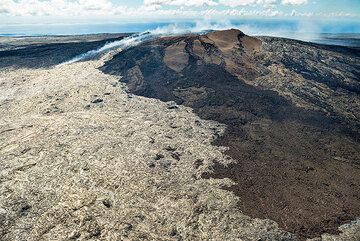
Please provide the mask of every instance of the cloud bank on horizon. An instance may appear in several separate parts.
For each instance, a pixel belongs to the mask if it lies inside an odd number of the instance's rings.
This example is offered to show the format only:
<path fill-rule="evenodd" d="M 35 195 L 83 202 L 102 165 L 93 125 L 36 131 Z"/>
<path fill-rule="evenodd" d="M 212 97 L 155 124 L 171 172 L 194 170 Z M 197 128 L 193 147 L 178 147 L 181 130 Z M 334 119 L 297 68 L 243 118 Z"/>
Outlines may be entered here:
<path fill-rule="evenodd" d="M 98 17 L 120 19 L 178 19 L 215 18 L 260 17 L 280 17 L 289 18 L 293 17 L 332 18 L 360 18 L 360 0 L 345 0 L 341 1 L 333 0 L 134 0 L 130 1 L 124 0 L 0 0 L 0 20 L 6 21 L 16 20 L 22 18 L 36 18 L 41 19 L 62 17 L 75 18 L 81 17 L 94 18 Z"/>

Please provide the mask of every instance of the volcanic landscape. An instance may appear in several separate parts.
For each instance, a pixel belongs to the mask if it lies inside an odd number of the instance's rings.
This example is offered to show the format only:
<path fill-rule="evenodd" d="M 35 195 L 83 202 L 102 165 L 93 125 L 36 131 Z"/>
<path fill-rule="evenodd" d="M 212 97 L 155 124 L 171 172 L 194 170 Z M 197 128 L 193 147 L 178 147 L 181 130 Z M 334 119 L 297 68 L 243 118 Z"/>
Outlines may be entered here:
<path fill-rule="evenodd" d="M 252 37 L 236 29 L 194 34 L 150 37 L 130 46 L 114 45 L 110 48 L 102 48 L 105 44 L 128 42 L 131 34 L 109 34 L 76 36 L 20 37 L 0 37 L 0 240 L 239 240 L 250 241 L 269 240 L 360 241 L 360 48 L 325 45 L 273 37 Z"/>

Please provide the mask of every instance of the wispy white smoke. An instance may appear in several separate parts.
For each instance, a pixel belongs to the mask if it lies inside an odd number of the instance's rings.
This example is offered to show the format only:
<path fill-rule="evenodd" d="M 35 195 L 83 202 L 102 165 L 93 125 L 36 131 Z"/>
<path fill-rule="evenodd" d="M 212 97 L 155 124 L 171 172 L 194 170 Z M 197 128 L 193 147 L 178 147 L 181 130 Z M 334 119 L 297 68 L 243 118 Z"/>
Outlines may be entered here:
<path fill-rule="evenodd" d="M 96 50 L 92 50 L 85 53 L 77 56 L 72 59 L 61 64 L 61 65 L 65 65 L 70 64 L 84 60 L 88 60 L 109 50 L 117 48 L 125 49 L 130 47 L 135 46 L 143 42 L 150 39 L 154 36 L 149 32 L 143 32 L 145 33 L 135 34 L 133 35 L 125 38 L 121 40 L 105 44 L 104 46 Z"/>
<path fill-rule="evenodd" d="M 90 59 L 94 57 L 102 54 L 110 50 L 115 49 L 119 49 L 123 50 L 132 47 L 136 46 L 146 41 L 161 37 L 168 36 L 174 36 L 193 33 L 200 33 L 209 30 L 216 30 L 225 29 L 229 27 L 229 23 L 225 22 L 221 23 L 213 23 L 202 21 L 196 23 L 194 27 L 190 27 L 182 26 L 178 24 L 171 24 L 164 27 L 160 27 L 153 30 L 146 31 L 142 33 L 133 35 L 125 38 L 121 40 L 105 44 L 104 46 L 96 50 L 92 50 L 83 54 L 77 56 L 72 59 L 61 64 L 61 65 L 65 65 L 70 64 L 81 61 Z"/>
<path fill-rule="evenodd" d="M 195 33 L 203 33 L 207 31 L 214 30 L 221 30 L 233 28 L 236 28 L 236 26 L 232 24 L 227 20 L 214 22 L 210 20 L 202 20 L 200 21 L 196 21 L 194 25 L 192 26 L 181 24 L 171 24 L 167 26 L 158 28 L 154 30 L 148 31 L 153 34 L 161 36 L 176 35 Z"/>
<path fill-rule="evenodd" d="M 104 53 L 110 50 L 117 49 L 123 50 L 132 47 L 136 46 L 146 41 L 152 40 L 160 37 L 169 36 L 174 36 L 195 33 L 203 33 L 212 30 L 221 30 L 233 28 L 239 29 L 248 35 L 261 36 L 268 36 L 283 37 L 310 41 L 316 39 L 319 31 L 313 22 L 299 23 L 297 31 L 288 31 L 280 28 L 263 29 L 265 28 L 254 25 L 244 24 L 233 24 L 229 21 L 218 21 L 214 22 L 210 20 L 203 20 L 197 22 L 192 26 L 181 24 L 170 24 L 164 27 L 160 27 L 152 30 L 149 30 L 139 34 L 135 34 L 121 40 L 105 44 L 104 46 L 96 50 L 92 50 L 88 52 L 75 57 L 61 65 L 71 64 L 79 61 L 88 60 Z"/>
<path fill-rule="evenodd" d="M 257 36 L 268 36 L 289 38 L 307 41 L 312 41 L 317 39 L 321 31 L 319 25 L 316 21 L 306 20 L 299 21 L 295 29 L 284 28 L 283 26 L 271 26 L 265 27 L 263 23 L 263 25 L 257 25 L 255 22 L 250 24 L 248 23 L 237 23 L 235 24 L 228 20 L 218 21 L 215 22 L 210 20 L 203 20 L 195 22 L 194 26 L 189 27 L 189 26 L 178 24 L 172 24 L 165 27 L 160 28 L 150 31 L 154 34 L 163 35 L 177 35 L 189 33 L 202 33 L 211 30 L 222 30 L 229 29 L 233 28 L 238 29 L 248 35 Z"/>

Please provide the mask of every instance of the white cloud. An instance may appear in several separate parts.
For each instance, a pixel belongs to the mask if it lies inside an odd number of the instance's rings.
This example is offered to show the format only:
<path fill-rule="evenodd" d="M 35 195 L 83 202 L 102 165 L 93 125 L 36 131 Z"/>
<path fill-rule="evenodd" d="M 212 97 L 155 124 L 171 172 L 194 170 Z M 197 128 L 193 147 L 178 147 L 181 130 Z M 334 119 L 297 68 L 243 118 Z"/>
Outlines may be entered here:
<path fill-rule="evenodd" d="M 80 6 L 87 10 L 98 10 L 111 9 L 112 7 L 112 3 L 107 0 L 80 0 L 78 1 Z M 62 0 L 57 0 L 63 2 L 65 2 Z"/>
<path fill-rule="evenodd" d="M 308 2 L 308 0 L 282 0 L 282 4 L 287 5 L 296 5 L 307 4 Z"/>
<path fill-rule="evenodd" d="M 109 0 L 79 0 L 75 1 L 63 0 L 50 0 L 46 1 L 36 0 L 21 0 L 17 1 L 13 0 L 0 0 L 0 13 L 4 13 L 8 15 L 19 16 L 55 16 L 70 15 L 68 16 L 77 15 L 81 15 L 104 14 L 115 9 L 113 5 Z"/>
<path fill-rule="evenodd" d="M 164 5 L 183 6 L 214 6 L 218 3 L 212 0 L 144 0 L 144 4 L 147 5 L 160 5 L 158 6 Z"/>
<path fill-rule="evenodd" d="M 310 17 L 314 16 L 327 17 L 325 16 L 354 17 L 353 15 L 344 12 L 334 13 L 308 12 L 291 11 L 287 12 L 279 11 L 271 6 L 277 3 L 290 4 L 298 4 L 307 2 L 307 0 L 208 0 L 145 0 L 143 5 L 136 7 L 129 7 L 113 3 L 111 0 L 0 0 L 0 17 L 6 20 L 7 16 L 18 16 L 22 17 L 33 16 L 39 16 L 62 17 L 70 19 L 80 17 L 85 17 L 82 19 L 94 19 L 99 16 L 110 21 L 120 19 L 130 20 L 137 19 L 165 19 L 188 18 L 190 19 L 206 17 L 220 19 L 225 19 L 228 17 L 238 17 L 242 16 L 251 17 L 274 17 L 272 16 L 287 17 L 293 16 L 300 17 Z M 256 8 L 247 8 L 248 5 L 256 5 Z M 174 7 L 164 7 L 164 5 L 176 6 Z M 214 5 L 222 5 L 221 9 Z M 194 8 L 196 6 L 203 8 Z M 356 18 L 360 15 L 355 15 Z"/>
<path fill-rule="evenodd" d="M 262 5 L 267 7 L 268 6 L 272 6 L 276 4 L 277 2 L 277 0 L 220 0 L 219 3 L 226 6 L 234 7 L 252 5 Z"/>
<path fill-rule="evenodd" d="M 279 0 L 220 0 L 217 2 L 213 0 L 144 0 L 144 4 L 147 5 L 154 5 L 163 6 L 167 5 L 172 6 L 170 5 L 177 6 L 211 6 L 222 5 L 226 6 L 235 7 L 251 5 L 262 5 L 265 7 L 271 6 L 275 5 L 278 1 Z"/>

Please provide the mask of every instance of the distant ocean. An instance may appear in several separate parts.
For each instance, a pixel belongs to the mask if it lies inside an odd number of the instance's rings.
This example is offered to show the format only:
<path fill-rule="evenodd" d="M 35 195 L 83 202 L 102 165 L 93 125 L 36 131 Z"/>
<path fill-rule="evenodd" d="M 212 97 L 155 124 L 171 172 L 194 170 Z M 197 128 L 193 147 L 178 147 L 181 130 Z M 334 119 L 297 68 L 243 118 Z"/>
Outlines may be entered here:
<path fill-rule="evenodd" d="M 360 47 L 360 22 L 352 21 L 341 21 L 337 22 L 333 21 L 324 22 L 287 20 L 255 20 L 248 19 L 244 20 L 237 20 L 222 22 L 176 22 L 178 23 L 168 22 L 140 23 L 119 23 L 85 24 L 13 24 L 2 25 L 0 22 L 0 36 L 35 36 L 58 35 L 78 35 L 87 34 L 110 33 L 129 33 L 142 32 L 152 30 L 159 28 L 165 28 L 170 25 L 174 25 L 179 28 L 194 28 L 200 25 L 209 29 L 217 29 L 235 27 L 250 35 L 275 36 L 284 37 L 328 44 L 351 46 L 356 47 Z"/>

